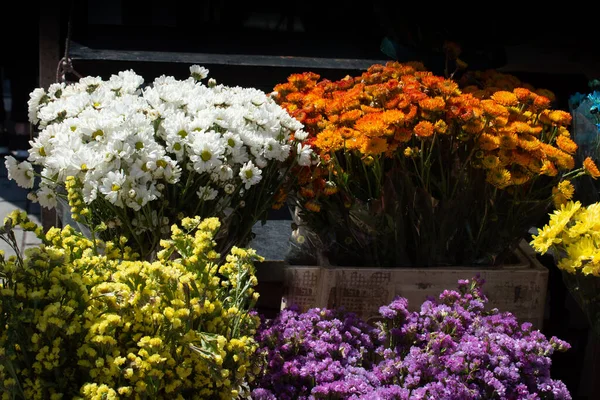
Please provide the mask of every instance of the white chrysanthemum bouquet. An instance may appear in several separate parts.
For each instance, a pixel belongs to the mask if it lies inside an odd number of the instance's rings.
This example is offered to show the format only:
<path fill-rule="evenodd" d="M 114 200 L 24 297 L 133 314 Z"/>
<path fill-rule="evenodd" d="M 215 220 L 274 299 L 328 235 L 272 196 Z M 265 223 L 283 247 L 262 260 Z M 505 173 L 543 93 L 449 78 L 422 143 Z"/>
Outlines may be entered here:
<path fill-rule="evenodd" d="M 25 189 L 34 187 L 34 176 L 40 175 L 39 187 L 31 196 L 44 207 L 52 208 L 68 200 L 74 219 L 88 227 L 100 224 L 103 236 L 126 235 L 133 246 L 145 256 L 152 254 L 171 225 L 184 216 L 219 217 L 223 227 L 217 239 L 218 248 L 224 255 L 232 245 L 244 246 L 250 239 L 252 226 L 267 215 L 269 208 L 283 204 L 290 170 L 295 164 L 308 165 L 315 159 L 309 147 L 302 142 L 308 136 L 301 130 L 302 125 L 259 89 L 221 86 L 211 79 L 207 85 L 200 82 L 208 76 L 204 67 L 191 66 L 191 78 L 182 81 L 170 76 L 160 76 L 150 86 L 143 87 L 144 79 L 132 71 L 124 71 L 105 80 L 98 77 L 86 77 L 74 84 L 53 84 L 48 90 L 36 89 L 30 94 L 29 117 L 40 133 L 31 143 L 28 160 L 18 164 L 11 156 L 6 161 L 9 176 Z M 70 183 L 67 195 L 66 182 Z"/>

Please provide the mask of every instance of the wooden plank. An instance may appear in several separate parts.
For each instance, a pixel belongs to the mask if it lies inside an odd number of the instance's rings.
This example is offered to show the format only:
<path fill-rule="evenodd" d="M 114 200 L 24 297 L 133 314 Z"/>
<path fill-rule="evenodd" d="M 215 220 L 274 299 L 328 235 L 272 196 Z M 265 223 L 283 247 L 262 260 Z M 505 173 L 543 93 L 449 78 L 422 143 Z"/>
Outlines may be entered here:
<path fill-rule="evenodd" d="M 479 272 L 486 283 L 482 289 L 489 299 L 488 308 L 498 308 L 501 312 L 510 311 L 522 322 L 531 322 L 535 328 L 542 329 L 547 291 L 548 269 L 539 263 L 535 257 L 531 257 L 532 250 L 524 240 L 515 253 L 519 261 L 514 264 L 488 268 L 461 266 L 452 267 L 396 268 L 344 267 L 297 266 L 291 265 L 285 266 L 282 308 L 295 304 L 304 311 L 313 307 L 323 307 L 332 308 L 341 306 L 367 320 L 378 317 L 378 307 L 388 304 L 398 295 L 408 299 L 410 309 L 415 312 L 428 296 L 437 297 L 444 289 L 455 289 L 459 279 L 470 279 Z"/>
<path fill-rule="evenodd" d="M 90 60 L 113 61 L 184 63 L 206 65 L 225 65 L 271 67 L 319 69 L 336 69 L 365 70 L 374 64 L 385 64 L 388 60 L 328 58 L 261 55 L 229 54 L 145 51 L 93 49 L 72 41 L 70 55 L 73 60 Z"/>

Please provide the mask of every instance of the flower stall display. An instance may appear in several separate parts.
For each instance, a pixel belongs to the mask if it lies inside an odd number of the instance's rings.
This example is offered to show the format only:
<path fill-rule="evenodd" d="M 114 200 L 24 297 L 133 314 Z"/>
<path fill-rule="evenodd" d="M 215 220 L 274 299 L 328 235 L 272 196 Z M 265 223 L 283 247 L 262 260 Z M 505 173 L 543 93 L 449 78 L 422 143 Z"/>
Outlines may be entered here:
<path fill-rule="evenodd" d="M 252 384 L 252 398 L 256 400 L 315 399 L 448 399 L 570 399 L 571 395 L 563 382 L 551 378 L 552 354 L 570 349 L 569 344 L 555 337 L 549 339 L 526 323 L 520 325 L 512 314 L 496 310 L 485 312 L 484 307 L 487 300 L 481 290 L 483 281 L 476 279 L 459 281 L 459 291 L 444 290 L 437 299 L 424 302 L 419 312 L 410 312 L 405 298 L 398 297 L 391 303 L 380 308 L 380 320 L 375 326 L 364 323 L 353 314 L 331 309 L 312 309 L 302 314 L 295 309 L 284 309 L 277 318 L 263 323 L 257 335 L 259 348 L 258 355 L 265 367 Z"/>
<path fill-rule="evenodd" d="M 221 264 L 215 249 L 214 237 L 220 227 L 217 218 L 184 218 L 179 225 L 171 226 L 171 239 L 163 240 L 156 262 L 145 261 L 129 246 L 124 236 L 113 241 L 89 240 L 69 226 L 62 229 L 52 228 L 45 234 L 22 213 L 14 212 L 6 218 L 0 237 L 15 249 L 16 255 L 7 258 L 0 256 L 0 398 L 9 399 L 231 399 L 245 396 L 254 371 L 251 359 L 258 346 L 253 338 L 260 320 L 251 310 L 258 295 L 252 290 L 256 283 L 253 262 L 260 259 L 253 251 L 234 247 Z M 28 231 L 33 231 L 42 239 L 42 244 L 26 250 L 24 259 L 20 255 L 12 228 L 18 226 Z"/>
<path fill-rule="evenodd" d="M 563 203 L 574 195 L 571 179 L 583 171 L 575 168 L 574 154 L 578 150 L 568 130 L 571 119 L 569 112 L 549 108 L 551 100 L 528 89 L 501 90 L 488 97 L 479 98 L 461 90 L 456 81 L 433 75 L 417 63 L 407 64 L 391 62 L 385 65 L 375 65 L 358 77 L 349 77 L 333 82 L 309 72 L 291 75 L 286 83 L 276 85 L 274 99 L 305 125 L 309 144 L 320 157 L 319 163 L 297 168 L 299 176 L 292 200 L 300 221 L 308 233 L 300 240 L 313 240 L 317 249 L 323 250 L 331 265 L 375 266 L 490 265 L 502 263 L 535 222 L 542 218 L 552 203 Z"/>
<path fill-rule="evenodd" d="M 600 337 L 600 203 L 594 203 L 584 207 L 580 201 L 571 201 L 550 214 L 549 222 L 534 235 L 531 243 L 534 249 L 541 254 L 549 253 L 553 255 L 562 274 L 566 286 L 586 315 L 593 331 Z"/>
<path fill-rule="evenodd" d="M 32 196 L 44 207 L 52 208 L 66 201 L 67 177 L 74 177 L 72 184 L 82 195 L 81 203 L 88 206 L 90 214 L 72 214 L 73 219 L 85 228 L 104 223 L 107 228 L 101 238 L 125 235 L 129 244 L 146 257 L 153 254 L 172 223 L 186 216 L 219 217 L 223 227 L 217 238 L 218 250 L 226 254 L 233 245 L 243 246 L 250 241 L 252 225 L 264 218 L 272 206 L 279 207 L 284 204 L 287 172 L 294 165 L 310 165 L 313 160 L 312 149 L 303 143 L 302 125 L 264 93 L 252 88 L 228 87 L 209 80 L 207 85 L 202 83 L 208 72 L 204 67 L 192 66 L 190 79 L 182 80 L 163 75 L 146 87 L 143 78 L 132 71 L 122 71 L 106 80 L 99 77 L 86 77 L 73 84 L 52 84 L 48 90 L 36 89 L 30 94 L 29 117 L 40 133 L 31 143 L 28 161 L 18 163 L 11 156 L 6 159 L 9 176 L 24 188 L 34 187 L 34 174 L 39 170 L 39 187 Z"/>

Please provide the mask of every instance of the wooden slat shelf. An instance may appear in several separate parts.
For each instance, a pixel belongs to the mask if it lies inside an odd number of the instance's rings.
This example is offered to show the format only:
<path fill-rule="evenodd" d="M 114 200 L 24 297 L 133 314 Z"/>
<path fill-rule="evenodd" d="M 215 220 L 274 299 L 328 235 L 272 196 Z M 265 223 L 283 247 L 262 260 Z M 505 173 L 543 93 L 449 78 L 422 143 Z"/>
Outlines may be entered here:
<path fill-rule="evenodd" d="M 241 66 L 264 67 L 337 69 L 350 70 L 365 70 L 374 64 L 385 64 L 388 60 L 328 58 L 262 55 L 228 54 L 200 53 L 153 51 L 114 50 L 100 49 L 93 49 L 72 41 L 70 49 L 70 56 L 73 60 L 98 61 L 152 62 L 179 63 L 206 65 L 228 65 Z"/>

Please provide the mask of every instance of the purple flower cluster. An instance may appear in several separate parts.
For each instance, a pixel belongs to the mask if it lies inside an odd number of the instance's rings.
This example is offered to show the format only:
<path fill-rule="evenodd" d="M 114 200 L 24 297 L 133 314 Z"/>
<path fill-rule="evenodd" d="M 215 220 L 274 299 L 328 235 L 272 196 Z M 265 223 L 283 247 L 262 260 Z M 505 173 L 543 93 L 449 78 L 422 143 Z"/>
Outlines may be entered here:
<path fill-rule="evenodd" d="M 363 399 L 376 400 L 417 399 L 572 399 L 564 383 L 550 378 L 551 356 L 554 351 L 567 351 L 569 344 L 554 337 L 549 340 L 528 323 L 520 324 L 512 314 L 484 310 L 487 299 L 481 291 L 482 280 L 459 280 L 459 291 L 444 290 L 437 300 L 424 301 L 419 312 L 409 312 L 407 299 L 398 298 L 388 305 L 380 308 L 381 319 L 374 325 L 367 324 L 353 314 L 330 310 L 313 309 L 301 314 L 294 308 L 285 310 L 275 319 L 264 322 L 257 336 L 260 348 L 258 353 L 263 363 L 263 372 L 254 384 L 253 399 L 261 400 L 280 399 Z"/>

